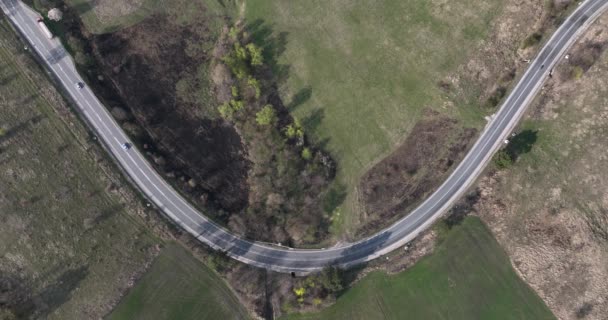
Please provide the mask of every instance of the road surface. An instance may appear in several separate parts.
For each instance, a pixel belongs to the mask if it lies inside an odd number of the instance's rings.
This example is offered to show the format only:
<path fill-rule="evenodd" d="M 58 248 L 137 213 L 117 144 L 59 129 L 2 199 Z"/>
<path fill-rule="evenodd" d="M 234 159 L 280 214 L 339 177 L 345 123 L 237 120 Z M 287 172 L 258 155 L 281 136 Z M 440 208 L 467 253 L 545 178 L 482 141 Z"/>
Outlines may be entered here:
<path fill-rule="evenodd" d="M 57 39 L 48 39 L 35 23 L 39 15 L 18 0 L 0 0 L 2 9 L 24 38 L 43 59 L 47 67 L 61 83 L 108 150 L 141 191 L 171 219 L 199 240 L 215 249 L 225 251 L 229 256 L 248 264 L 276 271 L 306 273 L 318 270 L 330 265 L 349 267 L 374 259 L 406 244 L 441 216 L 468 188 L 476 179 L 520 119 L 529 103 L 542 85 L 552 67 L 581 33 L 607 6 L 608 0 L 586 0 L 575 10 L 547 42 L 495 115 L 489 122 L 475 144 L 463 160 L 443 184 L 417 208 L 388 228 L 359 242 L 319 250 L 292 249 L 249 241 L 234 235 L 214 223 L 191 205 L 154 170 L 137 148 L 125 150 L 120 145 L 131 141 L 88 86 L 81 89 L 76 87 L 76 83 L 82 81 L 76 70 L 72 59 Z"/>

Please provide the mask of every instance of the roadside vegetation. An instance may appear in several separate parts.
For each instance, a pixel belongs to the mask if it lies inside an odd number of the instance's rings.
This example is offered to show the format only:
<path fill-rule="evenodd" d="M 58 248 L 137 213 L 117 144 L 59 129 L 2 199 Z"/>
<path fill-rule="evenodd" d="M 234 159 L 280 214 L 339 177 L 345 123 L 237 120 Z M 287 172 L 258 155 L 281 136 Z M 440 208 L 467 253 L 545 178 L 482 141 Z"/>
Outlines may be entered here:
<path fill-rule="evenodd" d="M 537 46 L 541 43 L 545 36 L 549 36 L 552 31 L 557 28 L 582 0 L 568 0 L 562 1 L 548 0 L 543 2 L 544 9 L 541 23 L 536 26 L 537 30 L 533 32 L 527 37 L 524 40 L 521 45 L 522 50 Z"/>
<path fill-rule="evenodd" d="M 553 315 L 538 296 L 519 278 L 510 265 L 509 259 L 479 218 L 467 217 L 461 224 L 445 230 L 444 239 L 431 255 L 423 259 L 410 269 L 395 275 L 388 275 L 382 272 L 371 273 L 338 298 L 335 304 L 320 312 L 286 316 L 281 319 L 404 319 L 408 318 L 417 319 L 554 319 Z"/>
<path fill-rule="evenodd" d="M 164 247 L 147 272 L 129 292 L 109 316 L 109 320 L 159 319 L 249 319 L 249 315 L 223 281 L 210 269 L 194 257 L 184 248 L 180 244 L 170 243 Z"/>
<path fill-rule="evenodd" d="M 7 22 L 3 18 L 0 22 L 0 130 L 0 308 L 0 319 L 18 318 L 73 319 L 100 318 L 107 313 L 155 254 L 158 240 L 145 226 L 140 215 L 143 209 L 137 197 L 123 189 L 122 181 L 104 156 L 103 152 L 73 114 L 19 41 Z"/>
<path fill-rule="evenodd" d="M 538 138 L 538 130 L 527 129 L 515 134 L 511 137 L 509 137 L 504 147 L 496 153 L 493 160 L 494 164 L 497 169 L 505 169 L 510 167 L 522 155 L 530 152 Z"/>

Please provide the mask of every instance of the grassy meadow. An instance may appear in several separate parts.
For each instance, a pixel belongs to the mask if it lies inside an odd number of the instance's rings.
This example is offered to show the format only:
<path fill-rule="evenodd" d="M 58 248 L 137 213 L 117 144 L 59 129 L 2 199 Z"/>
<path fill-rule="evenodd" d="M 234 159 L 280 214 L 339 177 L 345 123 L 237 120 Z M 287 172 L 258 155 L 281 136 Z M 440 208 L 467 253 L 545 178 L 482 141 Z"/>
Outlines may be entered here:
<path fill-rule="evenodd" d="M 483 123 L 484 114 L 475 103 L 466 103 L 474 93 L 474 88 L 455 99 L 465 102 L 452 107 L 446 107 L 447 97 L 438 86 L 438 82 L 466 61 L 467 57 L 484 39 L 494 17 L 502 10 L 500 1 L 486 1 L 482 2 L 456 1 L 445 2 L 420 0 L 412 1 L 385 0 L 380 3 L 370 3 L 363 1 L 261 1 L 247 2 L 245 6 L 245 21 L 252 26 L 252 35 L 261 43 L 266 45 L 267 60 L 274 62 L 282 97 L 293 114 L 305 124 L 308 134 L 323 145 L 337 160 L 339 169 L 334 195 L 347 196 L 342 206 L 335 210 L 333 230 L 337 234 L 348 233 L 356 224 L 360 213 L 357 204 L 356 186 L 362 174 L 376 162 L 383 158 L 405 139 L 425 108 L 432 108 L 461 120 L 463 125 L 476 127 Z"/>
<path fill-rule="evenodd" d="M 158 319 L 249 319 L 248 314 L 224 282 L 211 270 L 195 258 L 185 249 L 177 244 L 169 244 L 162 251 L 146 274 L 121 302 L 109 317 L 109 320 Z"/>

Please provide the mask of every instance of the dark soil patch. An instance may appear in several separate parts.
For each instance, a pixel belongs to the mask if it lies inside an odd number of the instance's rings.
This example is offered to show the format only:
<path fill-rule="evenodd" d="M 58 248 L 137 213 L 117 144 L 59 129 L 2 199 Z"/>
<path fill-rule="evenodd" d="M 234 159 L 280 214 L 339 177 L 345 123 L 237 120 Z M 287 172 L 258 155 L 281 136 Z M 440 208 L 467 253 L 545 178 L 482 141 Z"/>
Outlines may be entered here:
<path fill-rule="evenodd" d="M 95 56 L 103 68 L 104 77 L 110 79 L 138 126 L 144 128 L 147 138 L 139 137 L 162 171 L 170 177 L 176 177 L 182 180 L 186 192 L 192 193 L 204 204 L 213 204 L 218 208 L 232 212 L 242 210 L 247 202 L 247 187 L 246 182 L 248 162 L 244 158 L 243 146 L 235 130 L 221 121 L 208 119 L 201 116 L 201 108 L 215 107 L 215 101 L 210 101 L 206 107 L 198 104 L 195 99 L 185 99 L 177 93 L 176 86 L 180 80 L 188 79 L 188 92 L 193 95 L 205 89 L 206 84 L 195 75 L 208 64 L 211 55 L 202 46 L 216 40 L 205 36 L 209 33 L 203 20 L 188 26 L 178 26 L 165 16 L 157 15 L 134 26 L 115 33 L 95 37 L 92 42 Z M 127 130 L 132 123 L 122 122 Z M 226 221 L 227 217 L 221 216 L 221 220 Z"/>
<path fill-rule="evenodd" d="M 421 120 L 414 127 L 411 134 L 400 147 L 365 174 L 360 183 L 361 201 L 366 214 L 366 220 L 358 231 L 359 235 L 369 234 L 383 227 L 394 221 L 429 195 L 447 176 L 455 164 L 459 163 L 468 149 L 476 134 L 476 129 L 462 129 L 456 121 L 429 110 Z"/>
<path fill-rule="evenodd" d="M 567 79 L 577 79 L 590 69 L 601 56 L 608 46 L 608 42 L 604 41 L 588 41 L 578 47 L 576 51 L 571 51 L 571 57 L 565 66 L 562 71 L 562 78 Z"/>

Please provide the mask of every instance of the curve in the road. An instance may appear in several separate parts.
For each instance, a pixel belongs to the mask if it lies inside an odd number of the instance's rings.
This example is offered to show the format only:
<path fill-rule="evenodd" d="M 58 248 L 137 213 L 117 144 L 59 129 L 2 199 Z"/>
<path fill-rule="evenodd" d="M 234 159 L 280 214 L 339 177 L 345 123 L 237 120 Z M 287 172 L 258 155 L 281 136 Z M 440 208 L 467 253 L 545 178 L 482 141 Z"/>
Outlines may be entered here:
<path fill-rule="evenodd" d="M 72 59 L 56 39 L 47 39 L 36 24 L 38 14 L 17 0 L 0 0 L 0 6 L 13 24 L 41 57 L 48 68 L 72 98 L 88 123 L 98 134 L 105 146 L 138 188 L 170 218 L 200 241 L 218 250 L 225 251 L 229 256 L 248 264 L 281 272 L 300 272 L 305 273 L 321 269 L 329 265 L 348 267 L 371 260 L 389 252 L 409 242 L 438 218 L 459 198 L 476 179 L 504 140 L 521 118 L 527 106 L 542 85 L 551 69 L 583 30 L 601 13 L 607 8 L 608 0 L 586 0 L 570 15 L 546 43 L 493 118 L 486 126 L 475 144 L 459 165 L 441 186 L 418 207 L 409 214 L 381 232 L 358 242 L 321 250 L 288 249 L 246 240 L 234 235 L 211 221 L 191 205 L 156 172 L 136 148 L 125 150 L 120 146 L 130 140 L 88 86 L 82 89 L 75 87 L 76 83 L 82 81 L 76 70 Z"/>

